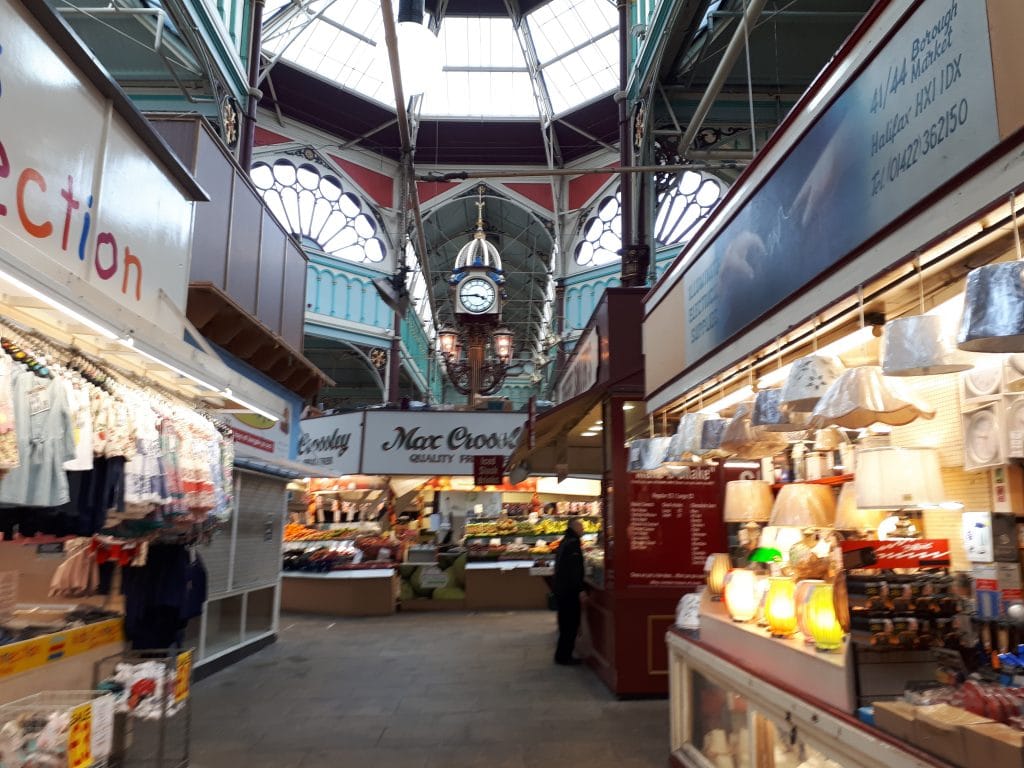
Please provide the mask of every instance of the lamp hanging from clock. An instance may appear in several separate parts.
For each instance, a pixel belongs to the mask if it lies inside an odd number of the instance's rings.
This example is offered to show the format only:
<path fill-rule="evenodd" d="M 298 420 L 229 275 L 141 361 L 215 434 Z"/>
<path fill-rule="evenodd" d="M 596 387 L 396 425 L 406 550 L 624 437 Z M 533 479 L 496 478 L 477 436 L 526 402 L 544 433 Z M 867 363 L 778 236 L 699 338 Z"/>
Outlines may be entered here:
<path fill-rule="evenodd" d="M 478 189 L 476 230 L 471 240 L 458 253 L 449 282 L 457 327 L 445 326 L 438 334 L 441 357 L 453 386 L 461 393 L 469 396 L 470 405 L 474 404 L 476 397 L 495 393 L 502 387 L 512 356 L 513 334 L 502 322 L 502 309 L 507 297 L 500 253 L 494 244 L 488 241 L 484 229 L 483 211 L 485 206 L 483 195 L 485 187 L 481 185 Z"/>

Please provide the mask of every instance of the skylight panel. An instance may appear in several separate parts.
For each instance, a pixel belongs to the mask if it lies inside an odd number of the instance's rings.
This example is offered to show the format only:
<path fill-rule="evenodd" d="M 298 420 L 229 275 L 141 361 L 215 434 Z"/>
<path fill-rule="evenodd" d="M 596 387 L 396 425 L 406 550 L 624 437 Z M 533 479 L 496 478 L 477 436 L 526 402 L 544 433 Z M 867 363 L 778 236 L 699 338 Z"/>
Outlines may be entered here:
<path fill-rule="evenodd" d="M 443 66 L 448 67 L 509 67 L 526 68 L 526 63 L 511 22 L 508 18 L 485 18 L 447 17 L 442 24 L 440 36 L 443 53 Z"/>
<path fill-rule="evenodd" d="M 576 47 L 610 30 L 617 28 L 617 14 L 613 5 L 604 0 L 552 0 L 526 16 L 539 60 L 543 64 Z"/>
<path fill-rule="evenodd" d="M 542 70 L 554 110 L 559 114 L 616 89 L 618 81 L 618 44 L 614 36 L 608 36 L 574 53 L 563 57 L 545 66 Z"/>
<path fill-rule="evenodd" d="M 538 111 L 529 76 L 526 72 L 456 71 L 443 73 L 439 84 L 425 93 L 422 111 L 423 116 L 440 117 L 483 117 L 538 118 Z"/>

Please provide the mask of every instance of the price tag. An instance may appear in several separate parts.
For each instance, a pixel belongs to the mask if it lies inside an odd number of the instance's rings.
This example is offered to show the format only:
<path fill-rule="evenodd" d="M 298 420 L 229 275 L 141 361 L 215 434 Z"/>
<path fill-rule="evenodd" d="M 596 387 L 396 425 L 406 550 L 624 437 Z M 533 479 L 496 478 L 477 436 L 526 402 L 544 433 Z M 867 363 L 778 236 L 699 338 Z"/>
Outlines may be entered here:
<path fill-rule="evenodd" d="M 177 666 L 175 678 L 174 699 L 176 703 L 180 703 L 189 697 L 192 662 L 192 655 L 191 651 L 185 651 L 177 655 Z"/>
<path fill-rule="evenodd" d="M 30 415 L 36 415 L 50 409 L 50 399 L 48 385 L 41 385 L 32 388 L 28 394 L 28 403 Z"/>
<path fill-rule="evenodd" d="M 69 723 L 68 742 L 68 768 L 89 768 L 93 765 L 91 724 L 92 708 L 91 703 L 85 703 L 72 710 Z"/>
<path fill-rule="evenodd" d="M 1020 430 L 1010 430 L 1010 438 L 1009 455 L 1013 457 L 1024 457 L 1024 431 Z"/>
<path fill-rule="evenodd" d="M 111 753 L 113 741 L 114 700 L 113 695 L 104 695 L 92 701 L 92 729 L 91 748 L 94 759 L 102 760 L 108 757 Z"/>

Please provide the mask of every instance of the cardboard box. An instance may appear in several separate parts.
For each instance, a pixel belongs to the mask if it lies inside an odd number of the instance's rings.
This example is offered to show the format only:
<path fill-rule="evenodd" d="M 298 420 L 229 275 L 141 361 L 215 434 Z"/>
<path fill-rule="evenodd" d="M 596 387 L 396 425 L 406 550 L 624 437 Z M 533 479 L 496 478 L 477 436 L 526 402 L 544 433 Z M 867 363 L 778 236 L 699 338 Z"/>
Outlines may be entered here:
<path fill-rule="evenodd" d="M 975 715 L 966 710 L 944 704 L 939 704 L 916 708 L 911 742 L 916 746 L 961 768 L 968 768 L 965 727 L 970 725 L 993 724 L 993 720 Z"/>
<path fill-rule="evenodd" d="M 984 512 L 963 512 L 962 517 L 962 532 L 965 550 L 969 561 L 976 563 L 1001 562 L 1014 563 L 1018 562 L 1018 547 L 1015 515 L 1011 513 Z"/>
<path fill-rule="evenodd" d="M 874 716 L 875 724 L 878 728 L 903 741 L 911 742 L 915 716 L 915 707 L 904 701 L 899 700 L 874 702 Z"/>
<path fill-rule="evenodd" d="M 1024 733 L 1000 723 L 971 725 L 963 728 L 968 761 L 967 768 L 1024 768 Z"/>

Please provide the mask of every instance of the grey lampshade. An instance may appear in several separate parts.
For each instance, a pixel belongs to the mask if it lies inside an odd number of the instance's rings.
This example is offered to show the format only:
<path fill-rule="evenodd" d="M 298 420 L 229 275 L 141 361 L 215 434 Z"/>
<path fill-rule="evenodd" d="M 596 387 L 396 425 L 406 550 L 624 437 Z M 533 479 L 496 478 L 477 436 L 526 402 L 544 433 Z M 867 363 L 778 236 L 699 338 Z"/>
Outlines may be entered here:
<path fill-rule="evenodd" d="M 793 432 L 801 430 L 806 419 L 798 412 L 787 412 L 781 408 L 782 387 L 758 391 L 756 395 L 751 418 L 751 425 L 769 432 Z"/>
<path fill-rule="evenodd" d="M 1024 261 L 1017 260 L 983 266 L 971 271 L 967 277 L 964 306 L 957 342 L 960 349 L 973 352 L 1004 353 L 1024 352 Z"/>
<path fill-rule="evenodd" d="M 860 366 L 846 371 L 834 383 L 820 400 L 810 417 L 810 424 L 816 428 L 831 425 L 852 429 L 863 429 L 877 422 L 895 426 L 908 424 L 918 418 L 933 418 L 936 412 L 932 406 L 919 398 L 899 379 L 885 377 L 880 366 Z"/>
<path fill-rule="evenodd" d="M 703 422 L 702 427 L 701 448 L 702 452 L 717 451 L 721 446 L 722 439 L 727 423 L 726 419 L 714 418 L 709 418 Z"/>
<path fill-rule="evenodd" d="M 792 365 L 786 381 L 782 389 L 780 404 L 787 410 L 793 412 L 810 412 L 832 384 L 842 373 L 844 368 L 838 358 L 821 355 L 812 355 L 796 360 Z"/>
<path fill-rule="evenodd" d="M 974 366 L 969 354 L 958 349 L 952 336 L 944 327 L 942 318 L 936 315 L 918 315 L 894 319 L 887 324 L 885 329 L 882 362 L 883 373 L 888 376 L 920 376 L 961 372 Z"/>
<path fill-rule="evenodd" d="M 721 451 L 746 459 L 756 459 L 771 455 L 782 449 L 787 444 L 783 435 L 762 430 L 751 425 L 751 415 L 754 403 L 747 402 L 740 405 L 735 415 L 728 423 L 723 434 L 720 447 Z"/>
<path fill-rule="evenodd" d="M 681 419 L 677 431 L 682 437 L 681 451 L 684 454 L 701 455 L 702 424 L 710 417 L 705 413 L 687 413 Z"/>

